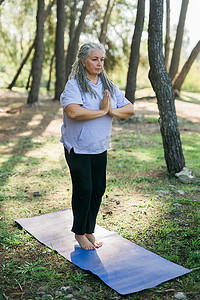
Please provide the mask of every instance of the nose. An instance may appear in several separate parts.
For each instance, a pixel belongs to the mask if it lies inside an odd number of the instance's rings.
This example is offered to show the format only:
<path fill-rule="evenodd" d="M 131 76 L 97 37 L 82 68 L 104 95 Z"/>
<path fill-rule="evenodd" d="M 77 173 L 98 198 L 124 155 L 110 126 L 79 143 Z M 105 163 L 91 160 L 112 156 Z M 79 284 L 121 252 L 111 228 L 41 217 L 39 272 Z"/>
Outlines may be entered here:
<path fill-rule="evenodd" d="M 103 62 L 100 58 L 98 61 L 98 65 L 101 66 L 103 66 Z"/>

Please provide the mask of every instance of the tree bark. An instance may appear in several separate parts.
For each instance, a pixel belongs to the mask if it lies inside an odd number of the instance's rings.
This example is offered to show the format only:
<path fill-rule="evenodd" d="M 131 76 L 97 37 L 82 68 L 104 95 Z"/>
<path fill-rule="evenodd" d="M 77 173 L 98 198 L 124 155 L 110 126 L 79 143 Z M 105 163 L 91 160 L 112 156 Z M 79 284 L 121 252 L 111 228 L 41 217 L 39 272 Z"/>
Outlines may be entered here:
<path fill-rule="evenodd" d="M 111 6 L 111 0 L 108 0 L 106 9 L 103 20 L 101 26 L 101 30 L 99 38 L 100 43 L 105 44 L 106 40 L 107 29 L 109 22 L 111 13 L 113 9 L 115 2 L 115 0 L 113 2 Z"/>
<path fill-rule="evenodd" d="M 22 61 L 18 70 L 17 71 L 17 72 L 12 81 L 9 85 L 8 88 L 9 89 L 11 90 L 15 84 L 17 80 L 17 79 L 21 72 L 29 57 L 35 45 L 35 39 L 34 41 L 29 48 L 26 55 Z"/>
<path fill-rule="evenodd" d="M 65 19 L 65 0 L 57 0 L 57 20 L 56 35 L 55 48 L 56 68 L 56 74 L 55 91 L 55 95 L 54 100 L 59 100 L 61 94 L 64 88 L 65 78 L 65 67 L 64 62 L 65 64 L 64 44 L 64 39 Z"/>
<path fill-rule="evenodd" d="M 169 72 L 169 74 L 172 80 L 173 80 L 176 75 L 178 71 L 181 50 L 183 38 L 184 30 L 185 23 L 187 10 L 189 2 L 189 0 L 182 0 L 181 12 L 180 13 L 179 21 L 177 29 L 176 37 L 174 46 L 173 51 L 170 67 Z"/>
<path fill-rule="evenodd" d="M 47 91 L 50 91 L 51 79 L 52 71 L 53 67 L 53 63 L 55 56 L 55 54 L 53 54 L 51 58 L 49 72 L 49 78 L 47 84 Z"/>
<path fill-rule="evenodd" d="M 84 1 L 79 22 L 76 28 L 73 36 L 72 39 L 70 39 L 68 46 L 66 60 L 66 77 L 68 80 L 68 77 L 71 71 L 71 67 L 74 62 L 75 61 L 78 49 L 78 46 L 80 35 L 82 31 L 84 25 L 84 21 L 87 14 L 88 9 L 90 5 L 91 0 L 84 0 Z"/>
<path fill-rule="evenodd" d="M 30 46 L 28 50 L 26 55 L 22 61 L 19 68 L 18 69 L 15 76 L 14 77 L 11 83 L 9 84 L 8 89 L 12 89 L 16 82 L 21 72 L 29 57 L 32 51 L 35 46 L 35 39 Z M 50 13 L 52 6 L 55 4 L 56 0 L 52 0 L 54 1 L 51 1 L 47 7 L 47 8 L 45 12 L 45 21 L 47 17 Z"/>
<path fill-rule="evenodd" d="M 182 85 L 187 75 L 188 74 L 193 63 L 200 52 L 200 39 L 193 49 L 189 57 L 183 67 L 179 74 L 175 79 L 173 83 L 174 94 L 177 96 L 179 96 L 181 88 Z"/>
<path fill-rule="evenodd" d="M 166 30 L 165 47 L 165 64 L 167 70 L 168 68 L 169 59 L 170 45 L 170 0 L 166 0 Z"/>
<path fill-rule="evenodd" d="M 69 32 L 69 40 L 72 40 L 74 36 L 75 30 L 75 25 L 77 13 L 77 0 L 74 0 L 71 7 L 70 23 Z"/>
<path fill-rule="evenodd" d="M 148 41 L 148 50 L 150 69 L 149 74 L 149 78 L 153 88 L 156 94 L 160 118 L 159 119 L 160 127 L 162 138 L 164 150 L 164 154 L 167 167 L 169 174 L 173 175 L 176 173 L 181 171 L 185 165 L 185 164 L 177 121 L 176 111 L 175 110 L 174 95 L 171 80 L 165 66 L 163 54 L 162 32 L 163 20 L 163 0 L 150 0 L 149 28 L 148 29 L 149 34 Z"/>
<path fill-rule="evenodd" d="M 139 56 L 140 44 L 142 33 L 144 23 L 145 5 L 145 0 L 138 0 L 137 9 L 137 13 L 135 27 L 133 36 L 132 40 L 130 57 L 129 66 L 127 77 L 126 91 L 125 95 L 127 99 L 128 99 L 133 103 L 134 103 L 135 97 L 136 84 L 137 72 L 139 61 Z"/>
<path fill-rule="evenodd" d="M 26 90 L 28 90 L 30 86 L 30 84 L 32 73 L 31 75 L 32 68 L 29 73 L 29 74 L 26 86 Z"/>
<path fill-rule="evenodd" d="M 42 68 L 44 52 L 44 45 L 43 41 L 44 31 L 44 0 L 38 0 L 38 4 L 37 17 L 36 16 L 37 22 L 37 26 L 35 44 L 35 50 L 32 65 L 32 72 L 31 70 L 32 77 L 32 81 L 31 88 L 29 94 L 27 103 L 31 104 L 36 102 L 38 101 L 38 97 L 42 72 Z"/>

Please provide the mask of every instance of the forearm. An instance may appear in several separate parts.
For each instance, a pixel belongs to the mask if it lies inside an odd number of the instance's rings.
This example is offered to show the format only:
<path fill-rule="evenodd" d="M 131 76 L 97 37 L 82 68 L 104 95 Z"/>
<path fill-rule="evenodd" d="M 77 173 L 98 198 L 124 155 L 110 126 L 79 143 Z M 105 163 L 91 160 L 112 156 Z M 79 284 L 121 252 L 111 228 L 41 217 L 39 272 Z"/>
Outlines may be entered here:
<path fill-rule="evenodd" d="M 109 113 L 110 115 L 121 118 L 129 118 L 129 117 L 134 115 L 135 114 L 134 112 L 134 108 L 132 104 L 130 103 L 120 108 L 112 109 Z"/>
<path fill-rule="evenodd" d="M 65 112 L 68 118 L 76 120 L 89 120 L 101 117 L 107 114 L 107 112 L 103 110 L 92 110 L 84 108 L 78 105 L 76 106 L 72 106 L 69 105 L 65 108 Z"/>

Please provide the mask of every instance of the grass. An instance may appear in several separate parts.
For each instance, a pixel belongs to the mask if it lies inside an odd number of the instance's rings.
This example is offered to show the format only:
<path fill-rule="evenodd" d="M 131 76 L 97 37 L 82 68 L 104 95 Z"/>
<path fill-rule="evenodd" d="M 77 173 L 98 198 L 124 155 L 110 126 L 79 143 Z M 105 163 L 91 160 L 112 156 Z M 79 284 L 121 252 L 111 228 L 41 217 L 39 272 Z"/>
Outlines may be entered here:
<path fill-rule="evenodd" d="M 73 293 L 76 299 L 131 299 L 173 299 L 173 293 L 165 290 L 180 291 L 185 292 L 189 299 L 197 299 L 200 288 L 200 279 L 199 270 L 195 270 L 189 274 L 162 284 L 153 289 L 125 296 L 120 296 L 104 284 L 95 276 L 88 272 L 80 270 L 58 254 L 42 245 L 17 225 L 12 219 L 30 217 L 70 207 L 71 197 L 71 183 L 68 169 L 64 160 L 62 147 L 57 136 L 48 136 L 36 135 L 29 137 L 14 137 L 2 146 L 8 150 L 0 159 L 1 167 L 1 189 L 0 193 L 1 223 L 0 237 L 1 241 L 0 251 L 2 255 L 0 259 L 0 299 L 6 296 L 21 299 L 44 299 L 44 295 L 51 294 L 56 299 L 63 299 L 68 294 Z M 139 124 L 129 122 L 125 123 L 116 121 L 115 125 L 125 129 L 112 137 L 111 148 L 108 153 L 107 187 L 98 217 L 98 224 L 110 230 L 117 232 L 122 236 L 151 251 L 187 268 L 193 269 L 200 267 L 200 241 L 199 237 L 200 221 L 200 190 L 199 183 L 187 185 L 167 176 L 159 127 L 155 132 L 156 118 L 145 118 L 143 122 L 147 125 L 138 129 Z M 198 131 L 192 131 L 193 125 L 184 121 L 184 128 L 189 126 L 190 130 L 181 132 L 184 155 L 188 166 L 199 179 L 200 162 L 198 158 L 200 151 L 199 135 Z M 66 286 L 66 291 L 61 288 Z"/>

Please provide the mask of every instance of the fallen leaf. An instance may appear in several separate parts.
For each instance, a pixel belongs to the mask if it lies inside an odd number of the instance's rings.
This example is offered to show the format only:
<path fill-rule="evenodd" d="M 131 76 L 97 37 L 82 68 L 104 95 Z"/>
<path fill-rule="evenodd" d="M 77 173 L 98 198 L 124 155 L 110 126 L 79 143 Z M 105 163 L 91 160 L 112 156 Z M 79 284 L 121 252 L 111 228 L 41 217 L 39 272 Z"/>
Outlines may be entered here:
<path fill-rule="evenodd" d="M 10 297 L 16 296 L 20 296 L 24 293 L 22 292 L 12 292 L 14 293 L 10 293 Z"/>

